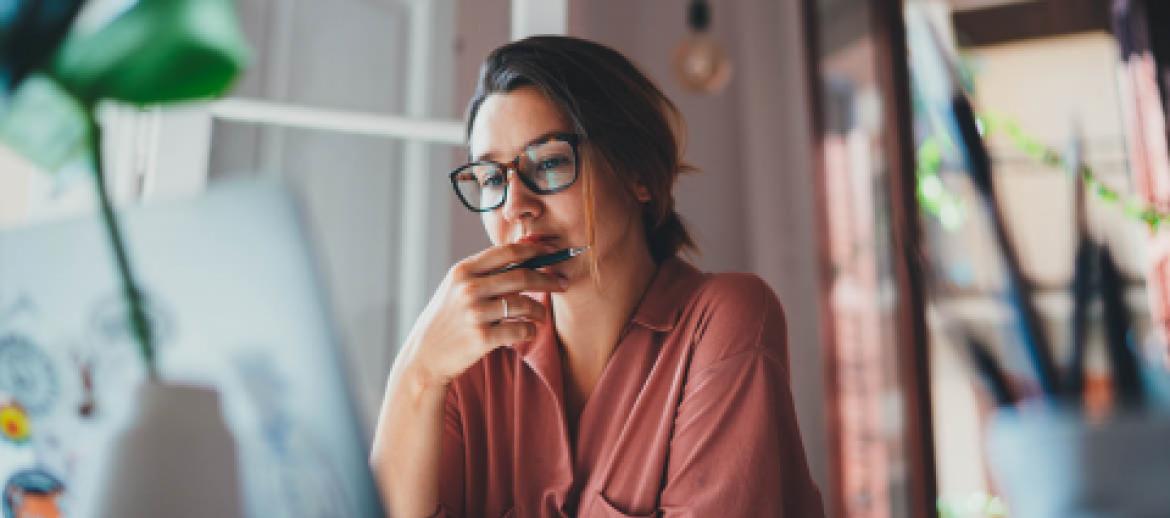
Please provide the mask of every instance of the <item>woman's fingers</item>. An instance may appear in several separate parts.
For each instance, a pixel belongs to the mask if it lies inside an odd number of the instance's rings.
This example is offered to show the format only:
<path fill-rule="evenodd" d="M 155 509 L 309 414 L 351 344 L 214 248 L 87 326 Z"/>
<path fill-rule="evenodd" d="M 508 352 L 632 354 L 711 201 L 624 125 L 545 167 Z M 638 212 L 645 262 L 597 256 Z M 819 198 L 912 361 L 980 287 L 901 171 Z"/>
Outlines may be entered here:
<path fill-rule="evenodd" d="M 547 319 L 546 306 L 520 292 L 561 292 L 566 290 L 557 276 L 534 270 L 519 268 L 504 272 L 497 271 L 510 264 L 517 263 L 549 251 L 548 245 L 525 243 L 494 247 L 457 263 L 451 270 L 424 313 L 422 324 L 416 324 L 418 337 L 412 329 L 410 341 L 426 345 L 418 347 L 417 360 L 425 372 L 435 373 L 436 380 L 451 381 L 489 351 L 503 345 L 530 340 L 536 335 L 537 325 Z"/>
<path fill-rule="evenodd" d="M 520 268 L 502 273 L 488 276 L 484 276 L 469 280 L 466 285 L 471 295 L 477 298 L 491 298 L 511 293 L 530 292 L 559 292 L 566 291 L 562 281 L 552 275 L 534 270 Z"/>
<path fill-rule="evenodd" d="M 479 322 L 486 323 L 497 322 L 506 318 L 511 319 L 522 318 L 542 323 L 546 318 L 546 311 L 543 304 L 524 295 L 514 294 L 481 300 L 478 304 L 477 313 Z M 507 312 L 505 314 L 505 303 Z"/>
<path fill-rule="evenodd" d="M 483 332 L 485 344 L 489 350 L 503 345 L 531 340 L 536 334 L 536 324 L 530 322 L 509 320 L 491 324 L 484 324 Z"/>

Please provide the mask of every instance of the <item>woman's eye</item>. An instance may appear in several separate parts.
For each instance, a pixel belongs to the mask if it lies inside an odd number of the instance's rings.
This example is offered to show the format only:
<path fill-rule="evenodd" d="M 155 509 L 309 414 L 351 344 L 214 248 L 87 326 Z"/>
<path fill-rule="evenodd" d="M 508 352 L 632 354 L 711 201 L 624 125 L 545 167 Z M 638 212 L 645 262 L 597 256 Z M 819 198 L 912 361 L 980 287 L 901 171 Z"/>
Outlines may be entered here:
<path fill-rule="evenodd" d="M 481 185 L 485 187 L 494 187 L 502 185 L 504 182 L 504 176 L 500 174 L 492 174 L 484 177 L 481 182 Z"/>
<path fill-rule="evenodd" d="M 563 166 L 570 162 L 569 157 L 559 156 L 542 159 L 538 164 L 538 169 L 545 171 Z"/>

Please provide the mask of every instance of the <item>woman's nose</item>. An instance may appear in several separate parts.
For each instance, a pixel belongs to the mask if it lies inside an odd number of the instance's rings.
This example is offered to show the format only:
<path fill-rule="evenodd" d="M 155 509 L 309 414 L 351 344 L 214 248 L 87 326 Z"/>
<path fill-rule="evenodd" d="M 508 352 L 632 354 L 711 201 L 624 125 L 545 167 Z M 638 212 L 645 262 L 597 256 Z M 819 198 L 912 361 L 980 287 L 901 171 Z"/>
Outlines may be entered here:
<path fill-rule="evenodd" d="M 533 218 L 539 217 L 543 211 L 543 205 L 540 197 L 531 191 L 521 180 L 517 170 L 511 169 L 508 178 L 508 191 L 505 202 L 501 208 L 503 216 L 507 221 L 518 221 L 524 217 Z"/>

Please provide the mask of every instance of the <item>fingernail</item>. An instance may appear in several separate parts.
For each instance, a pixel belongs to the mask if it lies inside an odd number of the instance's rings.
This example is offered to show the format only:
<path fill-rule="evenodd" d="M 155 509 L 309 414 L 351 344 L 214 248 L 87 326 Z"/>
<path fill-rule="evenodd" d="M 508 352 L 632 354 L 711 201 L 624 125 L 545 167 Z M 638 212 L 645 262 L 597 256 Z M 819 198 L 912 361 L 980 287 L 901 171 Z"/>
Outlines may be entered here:
<path fill-rule="evenodd" d="M 569 281 L 566 279 L 560 278 L 559 277 L 558 282 L 562 289 L 567 289 L 569 285 Z"/>

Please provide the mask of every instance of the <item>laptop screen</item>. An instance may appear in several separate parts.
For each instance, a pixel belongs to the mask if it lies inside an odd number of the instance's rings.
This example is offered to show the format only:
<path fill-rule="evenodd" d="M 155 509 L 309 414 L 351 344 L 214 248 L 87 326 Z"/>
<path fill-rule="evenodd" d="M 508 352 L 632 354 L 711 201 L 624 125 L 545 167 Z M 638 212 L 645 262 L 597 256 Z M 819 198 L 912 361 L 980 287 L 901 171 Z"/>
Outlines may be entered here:
<path fill-rule="evenodd" d="M 131 260 L 146 298 L 146 310 L 156 338 L 160 374 L 164 382 L 209 387 L 218 392 L 224 421 L 236 442 L 240 488 L 247 516 L 383 516 L 367 462 L 366 442 L 360 433 L 327 310 L 293 199 L 282 187 L 271 183 L 242 183 L 218 187 L 197 200 L 124 211 L 123 226 Z M 19 516 L 23 505 L 56 511 L 62 516 L 90 516 L 99 497 L 110 444 L 135 414 L 135 392 L 145 379 L 142 359 L 130 332 L 110 246 L 96 214 L 94 219 L 35 226 L 0 233 L 0 482 L 4 516 Z"/>

